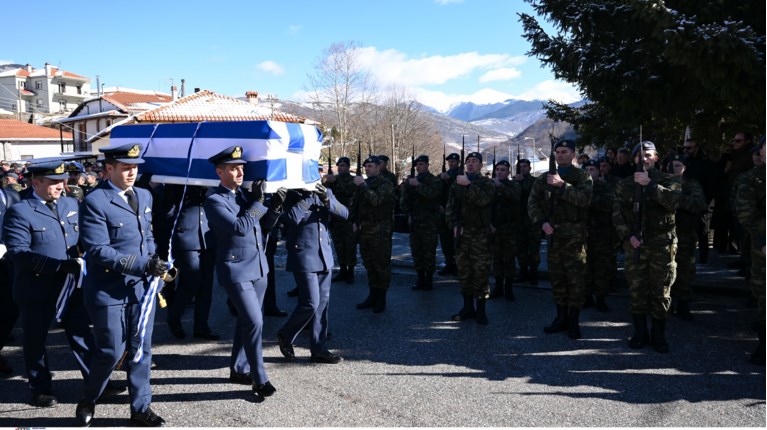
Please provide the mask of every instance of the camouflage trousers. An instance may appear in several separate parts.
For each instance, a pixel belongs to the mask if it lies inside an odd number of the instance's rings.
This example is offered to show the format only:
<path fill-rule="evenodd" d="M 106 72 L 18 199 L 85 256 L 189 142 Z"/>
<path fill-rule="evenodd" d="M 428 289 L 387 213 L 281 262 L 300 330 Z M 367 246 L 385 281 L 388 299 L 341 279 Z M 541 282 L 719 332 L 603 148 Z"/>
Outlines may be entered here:
<path fill-rule="evenodd" d="M 436 251 L 438 237 L 436 219 L 415 219 L 411 225 L 411 231 L 409 238 L 411 252 L 414 262 L 414 267 L 416 271 L 434 272 L 436 265 Z"/>
<path fill-rule="evenodd" d="M 587 252 L 586 266 L 584 278 L 586 294 L 592 294 L 598 297 L 604 297 L 608 296 L 610 283 L 613 279 L 617 269 L 616 254 L 616 250 L 614 242 L 614 235 L 612 229 L 607 228 L 602 230 L 589 230 L 586 248 Z"/>
<path fill-rule="evenodd" d="M 516 235 L 513 231 L 504 232 L 496 231 L 493 240 L 492 248 L 493 250 L 493 273 L 496 279 L 505 277 L 508 278 L 514 277 L 516 273 L 516 252 L 517 250 Z"/>
<path fill-rule="evenodd" d="M 462 295 L 472 295 L 478 298 L 489 298 L 489 277 L 491 257 L 490 253 L 489 234 L 486 230 L 474 231 L 464 229 L 460 239 L 460 244 L 456 253 L 456 259 L 458 270 L 458 277 L 461 288 Z"/>
<path fill-rule="evenodd" d="M 751 277 L 750 282 L 753 296 L 754 296 L 758 304 L 759 312 L 759 318 L 763 328 L 765 320 L 765 256 L 762 252 L 760 246 L 755 244 L 751 241 L 750 251 L 751 255 Z"/>
<path fill-rule="evenodd" d="M 391 279 L 391 260 L 392 238 L 391 224 L 388 220 L 375 222 L 363 222 L 358 233 L 361 256 L 368 275 L 368 283 L 371 288 L 381 289 L 385 290 L 389 288 Z"/>
<path fill-rule="evenodd" d="M 518 231 L 517 240 L 517 258 L 519 262 L 520 268 L 528 267 L 531 268 L 537 268 L 540 263 L 540 255 L 541 233 L 540 227 L 530 223 L 522 223 Z"/>
<path fill-rule="evenodd" d="M 665 233 L 659 237 L 645 237 L 641 246 L 639 262 L 636 261 L 636 252 L 627 241 L 622 245 L 626 257 L 624 262 L 627 280 L 629 285 L 630 301 L 630 310 L 632 314 L 649 314 L 653 319 L 666 320 L 671 300 L 670 294 L 671 288 L 676 276 L 676 267 L 675 258 L 677 250 L 677 244 L 676 237 L 671 233 Z"/>
<path fill-rule="evenodd" d="M 438 235 L 444 258 L 446 263 L 448 263 L 455 258 L 455 253 L 453 235 L 445 219 L 444 215 L 440 215 L 437 224 Z"/>
<path fill-rule="evenodd" d="M 691 283 L 696 273 L 696 268 L 695 266 L 696 258 L 695 254 L 697 246 L 697 237 L 691 237 L 684 238 L 680 237 L 677 246 L 677 252 L 675 257 L 676 267 L 676 278 L 671 288 L 671 296 L 681 300 L 688 301 L 692 299 L 693 293 Z"/>
<path fill-rule="evenodd" d="M 333 220 L 330 230 L 339 266 L 342 267 L 354 267 L 357 262 L 357 251 L 356 238 L 352 226 L 353 222 L 347 221 Z"/>
<path fill-rule="evenodd" d="M 585 288 L 584 275 L 586 264 L 585 236 L 568 237 L 558 236 L 555 231 L 553 239 L 549 239 L 547 263 L 554 301 L 557 306 L 566 306 L 580 309 L 584 305 L 585 295 Z"/>

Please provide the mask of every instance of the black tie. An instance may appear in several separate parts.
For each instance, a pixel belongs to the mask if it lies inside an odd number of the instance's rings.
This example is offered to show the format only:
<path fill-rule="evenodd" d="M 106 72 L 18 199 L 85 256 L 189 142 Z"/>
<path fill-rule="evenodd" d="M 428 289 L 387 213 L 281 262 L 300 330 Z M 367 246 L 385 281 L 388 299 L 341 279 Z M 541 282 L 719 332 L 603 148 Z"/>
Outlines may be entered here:
<path fill-rule="evenodd" d="M 48 201 L 44 204 L 53 212 L 54 218 L 55 216 L 58 220 L 59 219 L 57 209 L 56 202 L 54 201 Z"/>
<path fill-rule="evenodd" d="M 134 213 L 138 214 L 138 206 L 137 201 L 135 197 L 134 191 L 131 189 L 129 189 L 125 191 L 125 195 L 128 203 Z"/>

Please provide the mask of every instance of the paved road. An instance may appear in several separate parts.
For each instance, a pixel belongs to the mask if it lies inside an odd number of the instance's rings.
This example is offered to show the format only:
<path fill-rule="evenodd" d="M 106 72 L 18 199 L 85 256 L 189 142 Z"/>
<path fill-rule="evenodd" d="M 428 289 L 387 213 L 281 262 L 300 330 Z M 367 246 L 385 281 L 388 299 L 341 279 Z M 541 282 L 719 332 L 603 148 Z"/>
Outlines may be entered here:
<path fill-rule="evenodd" d="M 356 284 L 333 284 L 331 304 L 331 347 L 346 358 L 340 365 L 311 364 L 308 360 L 308 339 L 302 336 L 297 340 L 297 362 L 287 363 L 280 354 L 274 336 L 284 319 L 266 318 L 264 354 L 270 378 L 279 392 L 259 404 L 246 387 L 228 383 L 228 359 L 233 321 L 226 311 L 224 291 L 215 288 L 212 327 L 224 336 L 219 342 L 177 341 L 169 335 L 162 310 L 158 315 L 154 339 L 153 409 L 175 427 L 248 426 L 252 427 L 403 426 L 433 427 L 448 426 L 736 426 L 765 426 L 765 369 L 747 363 L 757 339 L 749 329 L 757 310 L 745 306 L 747 291 L 744 281 L 723 268 L 724 259 L 714 258 L 711 266 L 703 268 L 692 323 L 673 318 L 668 325 L 671 354 L 656 354 L 652 349 L 632 350 L 625 345 L 630 333 L 627 295 L 621 286 L 608 300 L 611 310 L 603 314 L 589 308 L 582 313 L 584 339 L 572 341 L 563 334 L 544 335 L 541 328 L 553 318 L 554 310 L 545 280 L 538 288 L 520 286 L 516 302 L 492 301 L 488 310 L 490 325 L 481 327 L 472 321 L 457 324 L 448 318 L 461 306 L 458 283 L 452 278 L 439 278 L 432 292 L 414 292 L 409 289 L 416 278 L 409 273 L 401 237 L 394 251 L 398 258 L 387 310 L 379 315 L 353 309 L 366 295 L 366 278 L 359 266 Z M 29 395 L 20 372 L 0 383 L 0 427 L 74 426 L 74 410 L 82 385 L 62 332 L 55 329 L 49 339 L 55 391 L 61 404 L 48 410 L 28 406 Z M 128 423 L 127 395 L 120 395 L 97 406 L 95 426 L 122 426 Z M 293 303 L 284 293 L 294 285 L 290 275 L 278 269 L 278 298 L 281 308 L 290 309 Z M 23 368 L 18 341 L 3 351 L 17 370 Z M 185 326 L 191 331 L 191 312 L 186 312 Z"/>

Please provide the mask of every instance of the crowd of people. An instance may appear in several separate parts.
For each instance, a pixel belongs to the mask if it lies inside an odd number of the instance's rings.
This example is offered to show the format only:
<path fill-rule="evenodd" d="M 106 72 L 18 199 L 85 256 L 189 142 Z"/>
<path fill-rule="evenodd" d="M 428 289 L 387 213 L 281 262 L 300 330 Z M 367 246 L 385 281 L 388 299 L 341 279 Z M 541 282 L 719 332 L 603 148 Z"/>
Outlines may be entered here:
<path fill-rule="evenodd" d="M 713 229 L 713 246 L 721 253 L 740 253 L 739 269 L 749 281 L 761 315 L 754 325 L 760 341 L 750 361 L 765 365 L 765 194 L 764 139 L 757 145 L 747 133 L 737 133 L 719 160 L 711 160 L 692 138 L 684 142 L 683 151 L 661 157 L 652 141 L 641 142 L 632 148 L 608 149 L 597 160 L 578 153 L 574 140 L 561 140 L 554 145 L 550 170 L 534 178 L 529 159 L 494 161 L 490 177 L 482 173 L 484 162 L 480 152 L 446 155 L 441 173 L 432 174 L 428 155 L 414 157 L 412 174 L 401 181 L 389 169 L 387 156 L 370 154 L 352 175 L 350 159 L 343 156 L 312 190 L 283 189 L 267 194 L 262 180 L 245 189 L 243 147 L 229 147 L 208 159 L 221 182 L 216 188 L 154 183 L 150 174 L 139 175 L 140 145 L 101 148 L 104 158 L 99 165 L 58 160 L 25 164 L 1 162 L 3 187 L 0 191 L 0 294 L 0 350 L 9 341 L 16 322 L 23 328 L 23 357 L 32 406 L 55 406 L 45 343 L 53 319 L 63 328 L 86 384 L 75 412 L 79 426 L 91 425 L 97 402 L 127 389 L 111 380 L 112 371 L 127 368 L 132 425 L 163 426 L 166 422 L 151 410 L 151 348 L 156 306 L 168 301 L 167 326 L 175 338 L 188 338 L 181 319 L 186 308 L 194 301 L 192 337 L 208 341 L 221 338 L 208 326 L 214 277 L 227 294 L 229 311 L 236 318 L 229 381 L 249 386 L 260 401 L 277 392 L 267 375 L 262 352 L 264 316 L 288 317 L 276 304 L 274 257 L 279 240 L 283 238 L 287 254 L 286 271 L 294 274 L 296 307 L 276 334 L 280 352 L 288 360 L 295 359 L 294 341 L 303 329 L 309 330 L 311 361 L 334 365 L 343 359 L 327 347 L 331 282 L 354 283 L 358 249 L 367 273 L 368 295 L 356 308 L 384 313 L 391 280 L 392 232 L 408 232 L 416 279 L 413 291 L 432 291 L 435 274 L 458 277 L 463 305 L 450 319 L 489 325 L 486 309 L 489 299 L 515 300 L 514 285 L 538 282 L 541 242 L 545 238 L 555 317 L 542 331 L 581 339 L 580 311 L 589 305 L 605 313 L 622 252 L 634 331 L 627 346 L 669 352 L 665 329 L 670 313 L 691 321 L 692 283 L 696 265 L 709 262 L 709 229 Z M 437 245 L 443 252 L 445 264 L 437 273 Z M 0 354 L 0 373 L 14 372 Z"/>

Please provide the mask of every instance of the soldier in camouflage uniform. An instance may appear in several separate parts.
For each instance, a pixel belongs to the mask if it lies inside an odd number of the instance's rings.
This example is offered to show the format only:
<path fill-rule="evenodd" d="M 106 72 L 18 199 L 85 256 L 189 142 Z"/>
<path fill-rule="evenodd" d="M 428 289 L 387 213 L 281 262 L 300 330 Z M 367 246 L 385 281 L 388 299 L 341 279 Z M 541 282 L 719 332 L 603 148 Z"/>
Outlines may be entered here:
<path fill-rule="evenodd" d="M 394 206 L 394 188 L 391 182 L 380 175 L 381 162 L 378 156 L 370 156 L 365 160 L 364 164 L 367 180 L 359 176 L 354 176 L 354 182 L 358 188 L 355 205 L 352 212 L 352 218 L 354 222 L 354 230 L 358 234 L 361 256 L 368 274 L 369 292 L 368 297 L 356 306 L 359 309 L 373 308 L 373 313 L 379 313 L 384 311 L 386 303 L 386 294 L 390 285 L 391 273 L 391 261 L 392 213 Z"/>
<path fill-rule="evenodd" d="M 445 212 L 447 205 L 450 190 L 455 180 L 459 173 L 460 161 L 460 156 L 456 153 L 451 153 L 445 159 L 448 165 L 448 170 L 439 175 L 442 185 L 441 201 L 439 211 L 438 232 L 442 250 L 445 261 L 445 266 L 438 273 L 441 275 L 457 275 L 457 266 L 455 260 L 455 254 L 453 233 L 449 226 L 445 217 Z"/>
<path fill-rule="evenodd" d="M 465 175 L 458 175 L 451 188 L 446 209 L 446 219 L 458 243 L 456 258 L 459 280 L 464 303 L 463 308 L 451 318 L 455 321 L 462 321 L 475 317 L 478 324 L 488 324 L 486 313 L 486 301 L 489 295 L 489 267 L 491 259 L 489 240 L 489 233 L 493 198 L 495 194 L 495 187 L 492 180 L 481 175 L 482 157 L 477 151 L 467 154 L 465 162 Z M 476 298 L 476 312 L 474 306 L 474 298 Z"/>
<path fill-rule="evenodd" d="M 671 294 L 676 314 L 681 318 L 689 321 L 693 319 L 689 307 L 689 303 L 693 295 L 691 284 L 696 272 L 695 264 L 696 260 L 695 250 L 696 251 L 698 238 L 697 231 L 698 221 L 708 207 L 703 189 L 699 182 L 685 174 L 688 161 L 688 157 L 684 155 L 675 155 L 671 162 L 673 174 L 681 179 L 681 187 L 682 193 L 675 217 L 676 233 L 678 242 L 675 260 L 677 266 L 676 277 L 671 289 Z"/>
<path fill-rule="evenodd" d="M 520 217 L 520 203 L 521 187 L 519 182 L 509 180 L 510 164 L 506 159 L 496 162 L 495 169 L 496 177 L 492 179 L 495 187 L 495 194 L 493 203 L 491 231 L 493 235 L 493 271 L 496 283 L 494 288 L 490 295 L 490 299 L 502 296 L 511 301 L 515 299 L 513 292 L 512 285 L 516 267 L 515 259 L 517 246 L 516 239 Z"/>
<path fill-rule="evenodd" d="M 409 236 L 412 256 L 414 261 L 414 267 L 418 275 L 417 283 L 412 289 L 417 290 L 431 290 L 433 285 L 433 274 L 436 264 L 437 228 L 439 201 L 441 194 L 441 181 L 434 175 L 429 172 L 429 158 L 424 154 L 415 159 L 415 169 L 417 174 L 415 178 L 410 178 L 405 182 L 400 202 L 401 211 L 407 216 L 410 229 Z"/>
<path fill-rule="evenodd" d="M 758 304 L 759 312 L 759 318 L 756 324 L 759 338 L 759 344 L 751 356 L 751 363 L 765 366 L 765 214 L 765 142 L 763 137 L 758 147 L 761 158 L 760 164 L 752 170 L 742 174 L 741 185 L 737 190 L 736 201 L 736 207 L 738 218 L 750 236 L 750 253 L 752 260 L 750 282 L 753 294 Z"/>
<path fill-rule="evenodd" d="M 525 159 L 518 160 L 518 172 L 513 179 L 520 184 L 521 195 L 520 196 L 518 232 L 517 239 L 517 257 L 520 268 L 520 272 L 519 277 L 515 279 L 519 282 L 529 281 L 533 285 L 537 285 L 538 277 L 538 267 L 540 263 L 540 255 L 541 233 L 539 225 L 534 225 L 528 214 L 527 206 L 530 194 L 536 178 L 531 175 L 531 164 L 529 160 Z"/>
<path fill-rule="evenodd" d="M 645 170 L 619 181 L 613 211 L 613 223 L 626 256 L 624 264 L 630 293 L 631 310 L 635 331 L 628 344 L 632 348 L 641 348 L 650 343 L 656 351 L 664 353 L 669 350 L 665 337 L 665 328 L 670 302 L 670 291 L 676 275 L 675 257 L 677 248 L 677 240 L 675 230 L 675 214 L 681 198 L 681 178 L 661 172 L 656 168 L 659 158 L 653 142 L 645 141 L 635 146 L 633 153 L 636 161 L 643 164 Z M 641 206 L 641 219 L 636 219 L 635 206 L 635 191 L 637 186 L 642 186 L 643 197 L 637 208 Z M 647 313 L 652 319 L 651 336 L 647 328 Z M 641 234 L 636 228 L 641 224 Z"/>
<path fill-rule="evenodd" d="M 585 294 L 584 272 L 586 264 L 586 222 L 593 189 L 591 176 L 572 164 L 575 154 L 575 141 L 564 139 L 557 142 L 554 146 L 556 161 L 558 166 L 557 173 L 541 175 L 534 184 L 528 202 L 528 212 L 533 223 L 540 225 L 548 240 L 547 263 L 557 315 L 551 325 L 544 328 L 545 334 L 566 331 L 570 339 L 579 339 L 581 335 L 579 324 L 579 317 Z"/>
<path fill-rule="evenodd" d="M 352 225 L 352 219 L 346 219 L 334 218 L 331 222 L 330 230 L 339 264 L 340 270 L 336 277 L 332 281 L 344 280 L 348 284 L 354 283 L 354 268 L 356 264 L 357 247 Z M 348 157 L 340 157 L 336 163 L 338 175 L 327 174 L 322 180 L 326 187 L 331 190 L 339 203 L 348 208 L 353 208 L 353 199 L 357 191 L 357 187 L 354 183 L 354 179 L 350 172 L 350 161 Z"/>
<path fill-rule="evenodd" d="M 612 212 L 615 193 L 615 183 L 602 175 L 598 160 L 591 159 L 584 164 L 584 168 L 591 177 L 593 184 L 593 190 L 588 212 L 587 231 L 587 260 L 585 276 L 586 294 L 586 303 L 589 303 L 592 296 L 596 296 L 596 306 L 598 311 L 603 312 L 609 311 L 606 302 L 613 269 L 616 258 L 614 239 L 614 230 L 612 226 Z"/>

